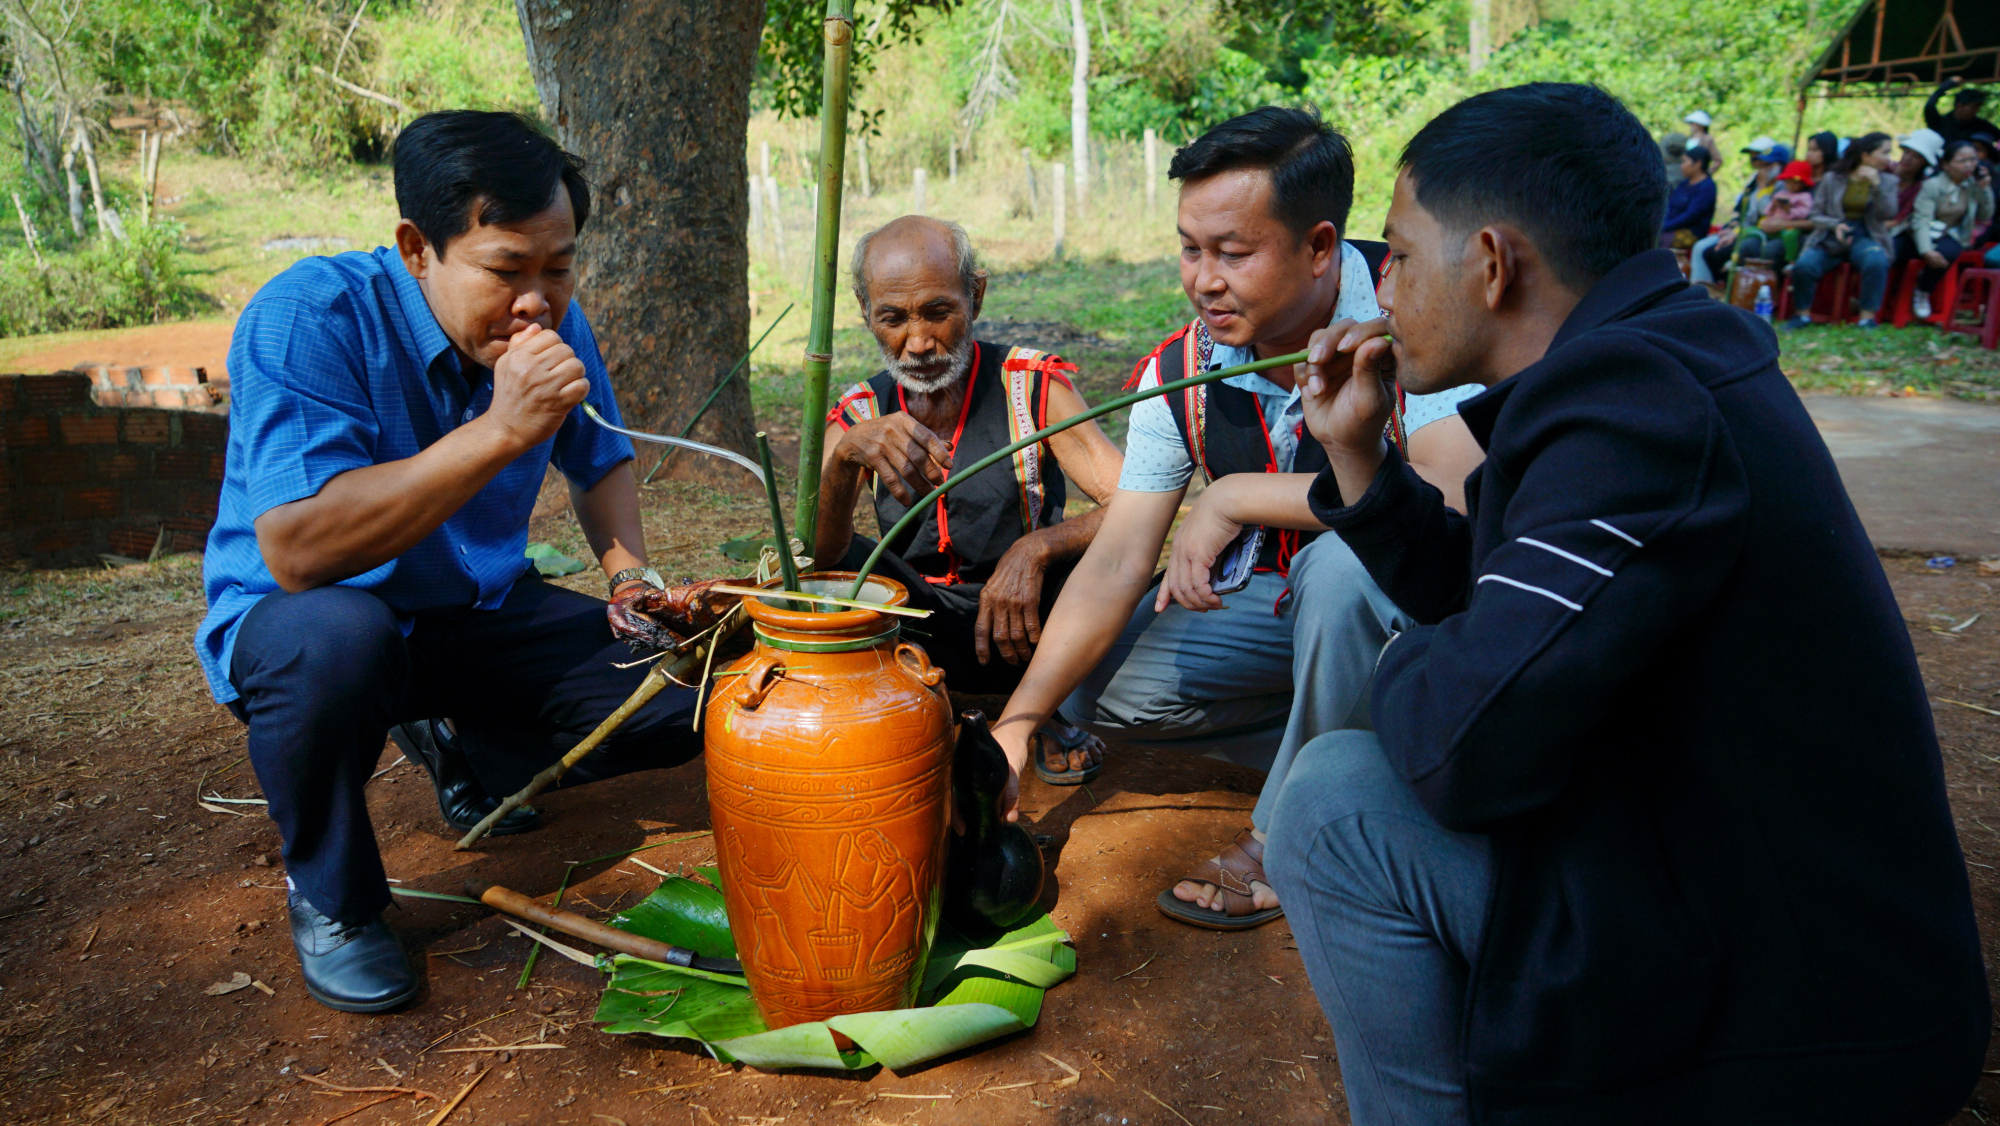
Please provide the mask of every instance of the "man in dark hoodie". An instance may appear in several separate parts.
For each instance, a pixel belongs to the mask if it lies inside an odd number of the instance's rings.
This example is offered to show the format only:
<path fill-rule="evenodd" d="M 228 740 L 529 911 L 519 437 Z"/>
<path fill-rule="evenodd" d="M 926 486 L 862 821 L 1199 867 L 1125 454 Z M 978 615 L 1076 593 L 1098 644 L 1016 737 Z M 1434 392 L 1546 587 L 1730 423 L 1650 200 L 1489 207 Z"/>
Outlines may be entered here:
<path fill-rule="evenodd" d="M 1386 644 L 1371 692 L 1374 730 L 1327 734 L 1306 745 L 1273 815 L 1266 861 L 1333 1029 L 1354 1123 L 1938 1123 L 1955 1113 L 1977 1078 L 1990 1030 L 1985 975 L 1925 691 L 1897 605 L 1820 437 L 1781 371 L 1769 327 L 1690 288 L 1655 240 L 1665 194 L 1656 150 L 1636 118 L 1593 87 L 1537 83 L 1471 97 L 1427 124 L 1405 151 L 1386 228 L 1385 320 L 1316 333 L 1306 374 L 1306 420 L 1331 460 L 1298 501 L 1351 546 L 1378 584 L 1418 624 Z M 1466 482 L 1467 516 L 1451 511 L 1380 437 L 1394 374 L 1411 394 L 1484 384 L 1459 410 L 1488 457 Z"/>

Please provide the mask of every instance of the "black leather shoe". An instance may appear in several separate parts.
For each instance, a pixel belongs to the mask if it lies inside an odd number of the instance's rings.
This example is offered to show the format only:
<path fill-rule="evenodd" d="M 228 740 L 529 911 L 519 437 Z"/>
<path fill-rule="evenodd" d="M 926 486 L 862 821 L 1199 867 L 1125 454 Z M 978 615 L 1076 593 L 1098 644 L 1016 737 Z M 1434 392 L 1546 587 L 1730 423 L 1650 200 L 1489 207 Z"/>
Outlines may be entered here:
<path fill-rule="evenodd" d="M 440 719 L 426 719 L 391 727 L 390 737 L 407 758 L 425 768 L 434 783 L 440 810 L 447 825 L 461 833 L 471 830 L 501 803 L 488 795 L 471 770 L 456 740 Z M 531 832 L 541 827 L 540 813 L 532 806 L 523 806 L 509 813 L 489 833 L 492 837 Z"/>
<path fill-rule="evenodd" d="M 364 924 L 342 924 L 323 915 L 298 891 L 290 892 L 288 906 L 293 942 L 301 964 L 302 978 L 312 998 L 327 1006 L 343 1012 L 372 1013 L 393 1009 L 411 1000 L 419 990 L 419 983 L 403 948 L 386 923 L 380 919 Z"/>

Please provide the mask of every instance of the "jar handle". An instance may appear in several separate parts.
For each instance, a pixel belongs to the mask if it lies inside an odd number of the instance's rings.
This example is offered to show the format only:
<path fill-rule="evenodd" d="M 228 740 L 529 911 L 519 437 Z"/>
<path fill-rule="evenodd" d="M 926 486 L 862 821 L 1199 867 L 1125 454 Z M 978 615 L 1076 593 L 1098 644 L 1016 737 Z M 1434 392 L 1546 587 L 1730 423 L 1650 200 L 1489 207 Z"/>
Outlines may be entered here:
<path fill-rule="evenodd" d="M 744 671 L 745 689 L 737 701 L 744 710 L 756 710 L 779 678 L 782 661 L 775 655 L 768 653 L 759 657 Z"/>
<path fill-rule="evenodd" d="M 928 687 L 934 687 L 944 678 L 944 671 L 931 664 L 924 650 L 917 645 L 907 642 L 900 642 L 895 648 L 894 653 L 897 660 L 908 668 Z M 904 659 L 906 655 L 915 656 L 915 665 Z"/>

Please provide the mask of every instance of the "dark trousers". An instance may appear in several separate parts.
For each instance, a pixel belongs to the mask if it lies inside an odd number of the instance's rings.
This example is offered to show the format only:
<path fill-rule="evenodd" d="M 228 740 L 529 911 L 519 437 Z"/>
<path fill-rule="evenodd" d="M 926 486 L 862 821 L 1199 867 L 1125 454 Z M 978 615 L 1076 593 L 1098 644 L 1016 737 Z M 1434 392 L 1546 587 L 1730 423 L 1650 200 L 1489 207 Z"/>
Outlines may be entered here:
<path fill-rule="evenodd" d="M 633 657 L 610 633 L 603 601 L 542 582 L 531 573 L 516 584 L 498 609 L 419 615 L 407 639 L 388 606 L 370 593 L 342 586 L 267 595 L 245 616 L 235 643 L 230 676 L 242 697 L 230 706 L 248 725 L 249 756 L 284 841 L 285 868 L 294 884 L 320 912 L 347 923 L 373 920 L 391 901 L 363 792 L 392 725 L 421 718 L 449 717 L 478 780 L 496 797 L 514 793 L 573 746 L 636 689 L 648 669 L 613 667 Z M 679 765 L 698 754 L 701 742 L 690 731 L 695 691 L 669 685 L 558 783 L 571 786 L 641 769 Z"/>
<path fill-rule="evenodd" d="M 1947 259 L 1947 266 L 1942 268 L 1925 264 L 1919 274 L 1915 288 L 1927 294 L 1934 293 L 1937 285 L 1947 273 L 1949 265 L 1966 249 L 1952 236 L 1940 236 L 1933 240 L 1934 250 Z M 1920 255 L 1913 234 L 1906 230 L 1896 236 L 1897 264 L 1899 268 L 1907 261 L 1920 259 Z"/>
<path fill-rule="evenodd" d="M 989 662 L 983 665 L 978 662 L 975 633 L 984 583 L 935 584 L 893 552 L 885 552 L 874 571 L 901 583 L 911 591 L 907 606 L 932 611 L 931 618 L 902 622 L 902 635 L 922 646 L 933 664 L 946 671 L 946 687 L 961 693 L 988 695 L 1011 694 L 1028 666 L 1008 664 L 989 639 Z M 1040 596 L 1039 612 L 1043 625 L 1074 566 L 1075 560 L 1051 566 L 1045 574 Z M 875 540 L 855 534 L 845 555 L 829 569 L 858 571 L 876 544 Z"/>

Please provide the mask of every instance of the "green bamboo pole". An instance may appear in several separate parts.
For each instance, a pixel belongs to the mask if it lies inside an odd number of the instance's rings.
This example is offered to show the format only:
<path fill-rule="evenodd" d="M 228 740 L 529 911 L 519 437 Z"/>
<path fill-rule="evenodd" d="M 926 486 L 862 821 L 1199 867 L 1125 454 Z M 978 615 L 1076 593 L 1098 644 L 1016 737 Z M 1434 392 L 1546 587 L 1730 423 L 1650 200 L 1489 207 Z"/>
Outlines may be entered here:
<path fill-rule="evenodd" d="M 806 385 L 801 419 L 795 515 L 802 538 L 809 543 L 816 534 L 818 493 L 832 355 L 833 318 L 837 281 L 851 59 L 854 31 L 853 0 L 827 0 L 824 22 L 825 54 L 822 91 L 821 142 L 811 316 L 805 362 Z M 779 553 L 790 558 L 785 544 Z"/>
<path fill-rule="evenodd" d="M 788 592 L 798 593 L 802 590 L 782 512 L 767 434 L 760 430 L 756 435 L 760 462 L 762 467 L 776 549 L 779 557 L 784 589 Z"/>
<path fill-rule="evenodd" d="M 1134 404 L 1195 385 L 1210 383 L 1237 375 L 1303 363 L 1307 357 L 1306 352 L 1297 352 L 1221 369 L 1120 396 L 1034 433 L 975 462 L 966 468 L 953 474 L 907 511 L 880 539 L 865 561 L 847 595 L 851 599 L 858 599 L 864 583 L 889 545 L 930 509 L 940 497 L 974 475 L 1055 434 L 1079 424 Z"/>

